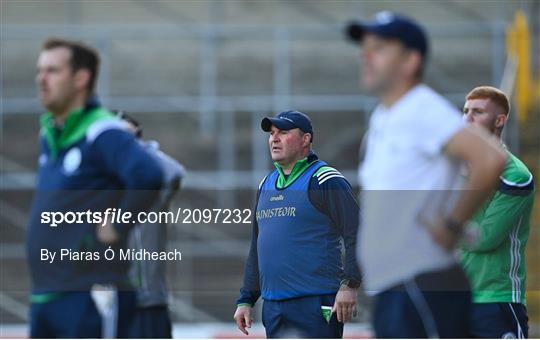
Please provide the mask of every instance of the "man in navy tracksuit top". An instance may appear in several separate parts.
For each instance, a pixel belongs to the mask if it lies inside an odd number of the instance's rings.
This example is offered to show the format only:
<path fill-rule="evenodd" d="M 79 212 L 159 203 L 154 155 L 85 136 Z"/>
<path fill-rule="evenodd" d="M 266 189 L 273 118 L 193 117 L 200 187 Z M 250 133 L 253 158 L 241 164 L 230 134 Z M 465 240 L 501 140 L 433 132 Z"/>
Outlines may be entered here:
<path fill-rule="evenodd" d="M 350 185 L 341 173 L 320 160 L 312 151 L 313 130 L 309 117 L 297 111 L 287 111 L 271 118 L 264 118 L 261 124 L 262 129 L 269 133 L 269 147 L 276 169 L 264 178 L 259 187 L 254 221 L 251 247 L 245 270 L 244 281 L 234 317 L 239 328 L 243 333 L 248 334 L 246 329 L 251 327 L 251 309 L 261 295 L 264 300 L 262 318 L 268 337 L 341 338 L 343 333 L 343 323 L 347 322 L 356 314 L 357 292 L 361 278 L 355 262 L 355 249 L 358 220 L 358 206 Z M 342 240 L 346 259 L 342 260 Z"/>
<path fill-rule="evenodd" d="M 36 81 L 41 102 L 48 111 L 41 119 L 41 144 L 38 179 L 27 235 L 27 253 L 32 281 L 30 337 L 59 338 L 100 337 L 102 323 L 90 291 L 94 284 L 114 284 L 120 292 L 126 286 L 129 261 L 118 261 L 119 249 L 124 247 L 132 221 L 98 226 L 84 217 L 81 223 L 62 223 L 55 227 L 42 214 L 50 212 L 103 212 L 108 208 L 132 212 L 135 216 L 138 212 L 146 211 L 155 200 L 162 181 L 162 170 L 127 129 L 126 125 L 92 99 L 99 61 L 97 54 L 93 49 L 80 43 L 59 39 L 49 39 L 44 44 L 38 61 Z M 118 329 L 113 336 L 126 336 L 135 303 L 134 292 L 122 291 L 117 294 L 118 310 L 115 318 Z M 117 257 L 111 261 L 104 260 L 104 252 L 110 245 Z M 56 253 L 55 259 L 48 258 L 44 261 L 42 256 L 44 252 L 51 254 Z M 69 252 L 61 258 L 62 249 Z"/>

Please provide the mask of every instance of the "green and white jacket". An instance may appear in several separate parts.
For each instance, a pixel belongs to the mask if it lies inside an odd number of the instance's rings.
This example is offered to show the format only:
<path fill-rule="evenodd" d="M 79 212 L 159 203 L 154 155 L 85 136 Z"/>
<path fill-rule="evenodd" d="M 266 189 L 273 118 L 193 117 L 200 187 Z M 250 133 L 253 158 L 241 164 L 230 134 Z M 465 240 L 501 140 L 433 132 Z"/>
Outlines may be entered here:
<path fill-rule="evenodd" d="M 530 218 L 534 202 L 534 185 L 533 176 L 524 164 L 507 150 L 508 158 L 506 166 L 500 178 L 500 185 L 493 195 L 474 216 L 473 220 L 480 229 L 480 238 L 474 245 L 462 249 L 461 262 L 471 282 L 474 303 L 520 303 L 525 304 L 526 275 L 525 250 L 529 236 Z"/>

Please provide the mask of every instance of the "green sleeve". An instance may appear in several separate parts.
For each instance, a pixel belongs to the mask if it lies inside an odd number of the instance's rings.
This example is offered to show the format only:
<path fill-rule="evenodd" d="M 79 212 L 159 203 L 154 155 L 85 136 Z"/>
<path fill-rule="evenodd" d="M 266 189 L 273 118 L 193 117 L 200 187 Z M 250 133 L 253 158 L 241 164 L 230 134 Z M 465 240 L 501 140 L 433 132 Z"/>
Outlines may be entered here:
<path fill-rule="evenodd" d="M 494 196 L 485 209 L 477 214 L 474 218 L 480 230 L 480 235 L 479 242 L 470 247 L 469 251 L 474 252 L 488 252 L 500 246 L 507 238 L 512 228 L 518 223 L 529 206 L 530 196 L 517 196 L 505 194 L 497 191 Z"/>

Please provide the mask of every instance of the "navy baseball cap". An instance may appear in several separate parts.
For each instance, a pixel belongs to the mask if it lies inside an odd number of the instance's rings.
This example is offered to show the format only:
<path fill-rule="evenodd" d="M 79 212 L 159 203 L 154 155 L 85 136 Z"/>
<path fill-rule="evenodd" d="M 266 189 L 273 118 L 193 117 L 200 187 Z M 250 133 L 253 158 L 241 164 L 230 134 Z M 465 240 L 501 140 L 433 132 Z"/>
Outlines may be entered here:
<path fill-rule="evenodd" d="M 313 130 L 310 118 L 306 115 L 298 111 L 286 111 L 280 113 L 274 117 L 265 117 L 261 122 L 261 127 L 263 131 L 268 132 L 271 130 L 272 125 L 276 127 L 281 130 L 289 130 L 297 128 L 306 133 L 310 133 L 313 139 Z"/>
<path fill-rule="evenodd" d="M 410 49 L 418 51 L 425 58 L 428 53 L 428 39 L 425 29 L 413 19 L 387 11 L 376 13 L 373 21 L 369 22 L 362 22 L 358 20 L 352 21 L 346 26 L 346 34 L 349 39 L 355 42 L 361 43 L 366 33 L 370 33 L 383 38 L 399 40 L 405 46 Z"/>

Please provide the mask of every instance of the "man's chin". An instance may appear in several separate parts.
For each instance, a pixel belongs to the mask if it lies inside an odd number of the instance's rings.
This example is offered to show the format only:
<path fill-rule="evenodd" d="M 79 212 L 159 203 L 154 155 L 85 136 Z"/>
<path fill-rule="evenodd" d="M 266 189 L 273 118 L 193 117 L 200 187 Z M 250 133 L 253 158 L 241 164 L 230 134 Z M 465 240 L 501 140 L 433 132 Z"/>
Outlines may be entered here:
<path fill-rule="evenodd" d="M 283 157 L 280 155 L 271 154 L 271 158 L 273 162 L 279 162 L 283 160 Z"/>
<path fill-rule="evenodd" d="M 51 112 L 55 112 L 56 107 L 53 105 L 45 103 L 42 103 L 43 107 L 48 111 Z"/>
<path fill-rule="evenodd" d="M 42 97 L 40 96 L 39 98 L 41 105 L 47 109 L 53 108 L 54 106 L 54 105 L 53 101 L 52 101 L 46 97 Z"/>
<path fill-rule="evenodd" d="M 374 81 L 362 81 L 361 85 L 361 89 L 363 90 L 365 94 L 370 95 L 377 95 L 380 91 L 380 84 L 378 84 Z"/>
<path fill-rule="evenodd" d="M 43 107 L 49 112 L 53 113 L 62 111 L 62 108 L 57 105 L 56 105 L 53 103 L 42 102 Z"/>

